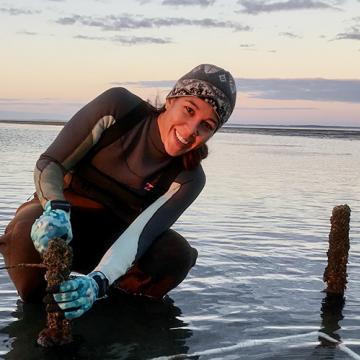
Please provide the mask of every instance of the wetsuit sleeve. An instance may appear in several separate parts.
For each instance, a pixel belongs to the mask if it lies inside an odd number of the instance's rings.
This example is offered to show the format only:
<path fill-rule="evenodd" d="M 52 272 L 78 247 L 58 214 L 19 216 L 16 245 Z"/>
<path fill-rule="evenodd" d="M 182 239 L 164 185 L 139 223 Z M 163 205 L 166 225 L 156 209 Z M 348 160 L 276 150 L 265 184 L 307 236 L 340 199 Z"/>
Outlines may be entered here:
<path fill-rule="evenodd" d="M 169 229 L 185 210 L 197 197 L 205 185 L 205 175 L 200 165 L 198 168 L 192 171 L 185 171 L 180 174 L 171 185 L 166 193 L 159 198 L 141 213 L 109 249 L 105 254 L 95 271 L 100 271 L 105 274 L 111 284 L 126 272 L 133 263 L 143 255 L 157 237 L 166 230 Z"/>
<path fill-rule="evenodd" d="M 111 88 L 103 93 L 86 105 L 72 117 L 63 128 L 48 149 L 41 155 L 36 164 L 34 172 L 34 180 L 37 194 L 43 207 L 48 200 L 64 200 L 63 190 L 64 184 L 64 175 L 76 165 L 83 157 L 97 142 L 103 132 L 131 110 L 142 100 L 124 88 Z"/>

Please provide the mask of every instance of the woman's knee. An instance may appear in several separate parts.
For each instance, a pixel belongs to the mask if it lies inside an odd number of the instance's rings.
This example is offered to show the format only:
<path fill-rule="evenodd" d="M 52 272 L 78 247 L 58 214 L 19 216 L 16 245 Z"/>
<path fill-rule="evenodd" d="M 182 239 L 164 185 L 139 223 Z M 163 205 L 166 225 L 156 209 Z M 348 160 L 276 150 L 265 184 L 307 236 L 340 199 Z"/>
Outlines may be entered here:
<path fill-rule="evenodd" d="M 35 199 L 20 206 L 16 213 L 15 217 L 10 222 L 6 228 L 5 233 L 0 239 L 0 251 L 4 256 L 4 258 L 10 262 L 17 261 L 23 258 L 25 263 L 28 257 L 32 259 L 40 260 L 40 257 L 33 245 L 30 235 L 32 226 L 35 220 L 41 215 L 42 211 L 41 205 Z"/>
<path fill-rule="evenodd" d="M 154 274 L 173 273 L 183 273 L 187 274 L 191 268 L 195 265 L 198 254 L 197 250 L 191 246 L 185 238 L 173 230 L 168 230 L 159 236 L 154 243 L 148 250 L 141 260 L 140 258 L 139 264 L 144 270 Z"/>
<path fill-rule="evenodd" d="M 196 249 L 190 246 L 188 242 L 179 234 L 172 230 L 170 230 L 160 235 L 141 259 L 123 276 L 115 282 L 114 287 L 122 290 L 128 293 L 148 296 L 156 298 L 161 298 L 171 290 L 177 286 L 185 279 L 191 268 L 195 264 L 198 254 Z"/>
<path fill-rule="evenodd" d="M 197 250 L 191 246 L 187 240 L 180 234 L 173 230 L 169 230 L 164 233 L 160 239 L 161 243 L 162 244 L 158 244 L 163 248 L 164 252 L 162 255 L 169 258 L 177 267 L 182 265 L 189 270 L 195 265 L 198 254 Z"/>
<path fill-rule="evenodd" d="M 20 297 L 25 301 L 36 301 L 42 298 L 45 289 L 44 270 L 39 268 L 33 268 L 16 265 L 23 264 L 37 264 L 41 262 L 40 254 L 36 250 L 32 242 L 30 235 L 31 227 L 35 219 L 38 215 L 38 210 L 34 211 L 28 211 L 24 207 L 8 225 L 4 235 L 0 237 L 0 252 L 3 254 L 5 265 L 12 268 L 8 269 L 8 273 L 18 292 Z"/>
<path fill-rule="evenodd" d="M 12 264 L 13 265 L 20 262 L 40 262 L 41 260 L 39 253 L 36 250 L 31 239 L 30 233 L 31 231 L 31 227 L 33 223 L 32 219 L 20 219 L 14 223 L 9 231 L 6 232 L 7 239 L 4 243 L 6 247 L 6 251 L 9 255 L 9 259 Z"/>

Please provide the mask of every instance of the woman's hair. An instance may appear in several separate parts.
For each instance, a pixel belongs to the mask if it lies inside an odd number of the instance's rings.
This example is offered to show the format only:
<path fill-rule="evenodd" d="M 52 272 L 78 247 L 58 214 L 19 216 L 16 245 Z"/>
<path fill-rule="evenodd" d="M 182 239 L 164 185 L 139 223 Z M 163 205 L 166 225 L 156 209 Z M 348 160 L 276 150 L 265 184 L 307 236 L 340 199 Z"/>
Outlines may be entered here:
<path fill-rule="evenodd" d="M 187 152 L 181 156 L 182 158 L 182 162 L 185 170 L 191 170 L 197 167 L 201 162 L 204 159 L 208 156 L 208 148 L 207 143 L 203 144 L 199 147 L 188 152 Z M 155 114 L 159 115 L 166 110 L 165 105 L 163 105 L 159 108 L 153 107 L 155 106 L 150 103 L 149 102 L 150 106 L 154 109 Z"/>
<path fill-rule="evenodd" d="M 206 143 L 200 146 L 200 147 L 190 151 L 182 155 L 182 160 L 185 170 L 189 170 L 193 169 L 200 164 L 203 159 L 205 159 L 208 155 L 208 147 Z"/>

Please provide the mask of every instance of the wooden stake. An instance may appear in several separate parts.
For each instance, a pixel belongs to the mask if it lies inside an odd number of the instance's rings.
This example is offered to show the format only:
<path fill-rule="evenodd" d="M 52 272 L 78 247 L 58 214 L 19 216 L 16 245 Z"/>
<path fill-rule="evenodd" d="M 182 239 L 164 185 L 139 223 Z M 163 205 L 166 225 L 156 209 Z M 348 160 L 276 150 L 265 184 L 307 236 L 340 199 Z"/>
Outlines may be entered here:
<path fill-rule="evenodd" d="M 330 221 L 331 223 L 331 228 L 329 236 L 329 249 L 327 253 L 328 259 L 328 263 L 323 276 L 323 280 L 327 283 L 327 287 L 324 291 L 328 293 L 343 295 L 346 288 L 348 254 L 350 246 L 349 243 L 349 228 L 351 209 L 347 204 L 334 207 Z"/>
<path fill-rule="evenodd" d="M 48 249 L 43 253 L 43 263 L 47 269 L 45 276 L 48 286 L 47 290 L 52 293 L 58 286 L 62 282 L 68 279 L 71 271 L 72 257 L 73 257 L 72 248 L 66 244 L 65 240 L 59 239 L 54 239 L 49 241 Z M 40 332 L 37 340 L 38 344 L 44 347 L 50 347 L 56 345 L 62 345 L 72 342 L 72 337 L 71 324 L 69 320 L 65 319 L 63 312 L 57 305 L 50 293 L 44 301 L 48 304 L 46 308 L 47 312 L 47 327 Z"/>

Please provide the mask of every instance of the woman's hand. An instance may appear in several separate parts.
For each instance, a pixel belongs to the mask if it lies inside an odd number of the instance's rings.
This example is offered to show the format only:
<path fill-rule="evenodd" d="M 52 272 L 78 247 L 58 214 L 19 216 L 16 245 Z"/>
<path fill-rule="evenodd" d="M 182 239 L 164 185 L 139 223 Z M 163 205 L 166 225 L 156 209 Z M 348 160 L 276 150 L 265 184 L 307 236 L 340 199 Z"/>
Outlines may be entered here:
<path fill-rule="evenodd" d="M 66 319 L 73 319 L 79 317 L 91 308 L 94 302 L 105 295 L 108 288 L 108 281 L 104 274 L 100 272 L 93 272 L 87 275 L 75 277 L 75 278 L 64 282 L 60 285 L 58 290 L 53 296 L 58 305 L 63 311 Z"/>
<path fill-rule="evenodd" d="M 37 219 L 35 221 L 31 229 L 31 237 L 36 249 L 41 253 L 47 249 L 49 240 L 56 238 L 60 238 L 64 240 L 68 243 L 73 239 L 72 230 L 70 220 L 70 204 L 65 201 L 47 201 L 43 214 Z"/>

